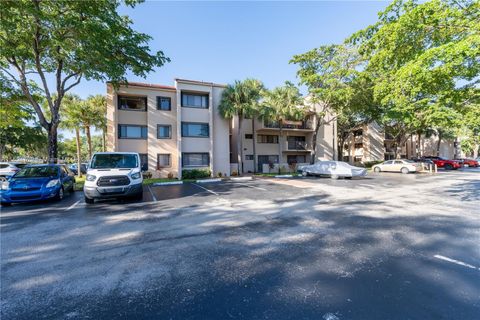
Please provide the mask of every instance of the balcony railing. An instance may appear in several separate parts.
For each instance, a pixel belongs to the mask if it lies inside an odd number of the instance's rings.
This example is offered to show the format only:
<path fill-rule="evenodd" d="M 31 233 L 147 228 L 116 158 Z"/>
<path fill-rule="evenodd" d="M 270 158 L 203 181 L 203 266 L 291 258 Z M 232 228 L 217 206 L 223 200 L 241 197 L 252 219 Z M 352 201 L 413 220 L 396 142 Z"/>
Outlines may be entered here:
<path fill-rule="evenodd" d="M 287 141 L 286 151 L 308 151 L 312 149 L 310 144 L 304 141 Z"/>
<path fill-rule="evenodd" d="M 313 128 L 313 121 L 311 120 L 307 120 L 305 121 L 285 121 L 282 125 L 282 129 L 301 129 L 312 130 Z M 279 122 L 265 121 L 264 123 L 264 127 L 267 128 L 279 129 L 280 127 Z"/>

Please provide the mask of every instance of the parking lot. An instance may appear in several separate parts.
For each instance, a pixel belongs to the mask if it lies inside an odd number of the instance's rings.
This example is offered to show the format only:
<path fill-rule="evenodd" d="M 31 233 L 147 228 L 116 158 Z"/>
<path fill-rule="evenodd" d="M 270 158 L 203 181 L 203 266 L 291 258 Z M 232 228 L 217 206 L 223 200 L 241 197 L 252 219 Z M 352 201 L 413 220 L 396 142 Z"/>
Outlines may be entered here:
<path fill-rule="evenodd" d="M 130 319 L 139 317 L 157 319 L 478 319 L 480 306 L 480 168 L 448 172 L 442 171 L 435 175 L 382 173 L 352 180 L 334 180 L 314 177 L 285 179 L 263 178 L 247 181 L 145 187 L 143 202 L 106 201 L 86 206 L 81 191 L 68 196 L 61 202 L 47 202 L 1 208 L 1 319 Z"/>

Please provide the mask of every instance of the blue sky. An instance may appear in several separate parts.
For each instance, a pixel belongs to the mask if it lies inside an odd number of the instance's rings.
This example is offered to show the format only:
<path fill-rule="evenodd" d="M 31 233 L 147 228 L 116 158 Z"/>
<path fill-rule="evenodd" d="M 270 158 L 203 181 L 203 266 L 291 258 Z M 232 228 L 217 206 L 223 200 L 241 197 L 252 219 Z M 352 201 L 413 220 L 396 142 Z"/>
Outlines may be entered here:
<path fill-rule="evenodd" d="M 139 5 L 133 9 L 122 7 L 121 14 L 126 14 L 133 20 L 135 29 L 153 36 L 150 45 L 153 50 L 161 50 L 171 58 L 171 62 L 149 74 L 146 79 L 128 75 L 128 80 L 172 85 L 175 77 L 223 83 L 230 83 L 237 79 L 252 77 L 262 80 L 269 89 L 282 84 L 287 80 L 297 83 L 295 66 L 288 63 L 293 55 L 305 52 L 322 44 L 339 43 L 354 32 L 375 22 L 379 11 L 385 8 L 389 2 L 379 1 L 372 2 L 356 1 L 278 2 L 269 1 L 259 2 L 172 2 L 148 1 Z M 90 94 L 105 93 L 105 84 L 91 81 L 84 81 L 72 91 L 85 98 Z"/>

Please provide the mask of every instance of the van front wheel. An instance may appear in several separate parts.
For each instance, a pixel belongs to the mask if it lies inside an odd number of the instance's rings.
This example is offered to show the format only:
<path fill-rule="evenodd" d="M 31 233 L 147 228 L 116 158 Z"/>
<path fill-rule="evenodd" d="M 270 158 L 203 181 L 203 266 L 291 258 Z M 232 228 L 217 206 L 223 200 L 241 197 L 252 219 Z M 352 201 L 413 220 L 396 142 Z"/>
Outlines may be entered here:
<path fill-rule="evenodd" d="M 85 203 L 90 204 L 94 204 L 94 199 L 89 198 L 85 196 Z"/>

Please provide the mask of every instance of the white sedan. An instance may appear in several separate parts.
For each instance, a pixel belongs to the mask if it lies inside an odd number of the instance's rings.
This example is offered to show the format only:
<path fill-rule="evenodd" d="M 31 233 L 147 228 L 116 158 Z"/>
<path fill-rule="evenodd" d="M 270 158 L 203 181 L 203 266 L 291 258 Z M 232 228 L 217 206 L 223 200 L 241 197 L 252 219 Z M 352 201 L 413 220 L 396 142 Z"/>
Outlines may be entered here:
<path fill-rule="evenodd" d="M 365 176 L 367 173 L 367 169 L 353 166 L 345 162 L 337 161 L 321 161 L 312 165 L 308 165 L 299 167 L 298 169 L 302 174 L 304 176 L 310 175 L 329 176 L 334 179 L 337 179 L 341 177 L 348 178 Z"/>
<path fill-rule="evenodd" d="M 407 174 L 411 172 L 416 172 L 421 170 L 421 163 L 415 163 L 414 161 L 401 159 L 397 159 L 395 160 L 389 160 L 379 164 L 373 166 L 372 169 L 376 172 L 383 172 L 381 171 L 390 172 L 400 172 L 404 174 Z"/>

